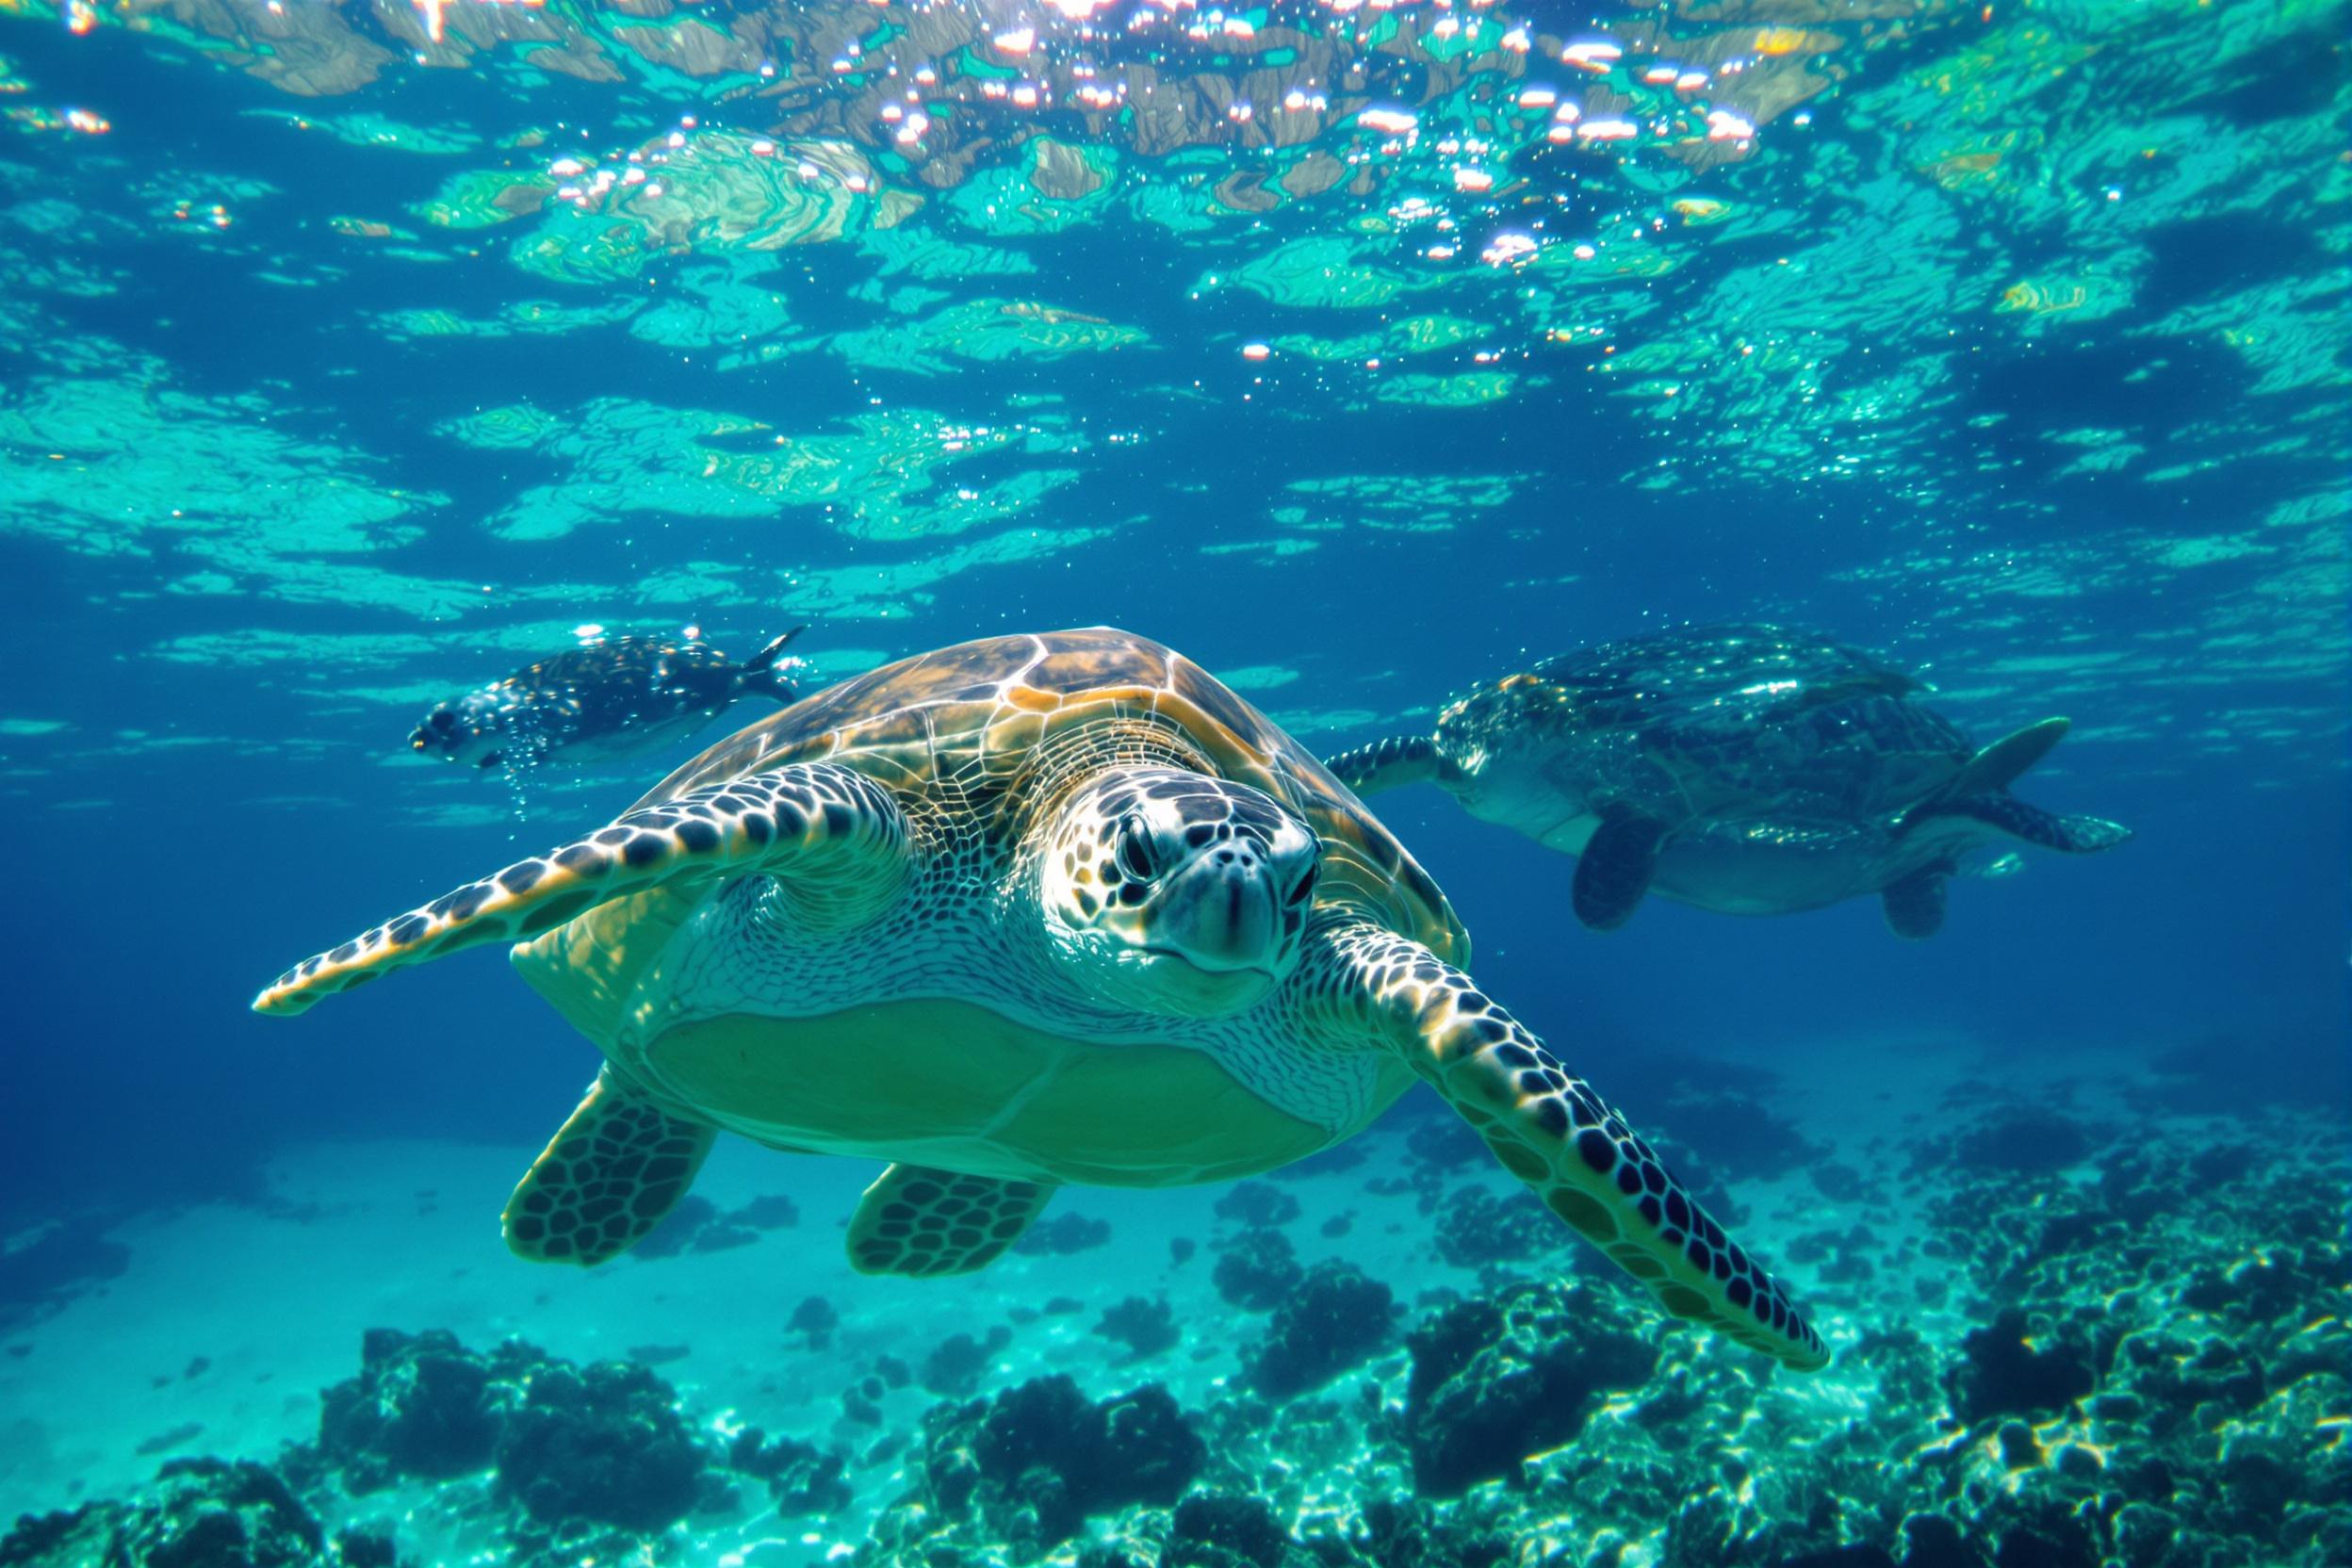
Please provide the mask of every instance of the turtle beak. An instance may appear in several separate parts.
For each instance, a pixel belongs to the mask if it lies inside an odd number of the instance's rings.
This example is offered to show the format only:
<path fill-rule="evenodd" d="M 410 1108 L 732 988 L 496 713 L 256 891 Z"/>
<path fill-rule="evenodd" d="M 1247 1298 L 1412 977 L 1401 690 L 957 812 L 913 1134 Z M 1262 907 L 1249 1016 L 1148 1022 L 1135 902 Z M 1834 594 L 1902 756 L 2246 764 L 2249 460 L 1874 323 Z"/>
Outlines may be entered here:
<path fill-rule="evenodd" d="M 1161 892 L 1152 912 L 1152 947 L 1175 953 L 1201 969 L 1216 972 L 1244 970 L 1266 971 L 1272 964 L 1282 924 L 1280 896 L 1264 847 L 1238 836 L 1207 849 L 1177 873 Z"/>

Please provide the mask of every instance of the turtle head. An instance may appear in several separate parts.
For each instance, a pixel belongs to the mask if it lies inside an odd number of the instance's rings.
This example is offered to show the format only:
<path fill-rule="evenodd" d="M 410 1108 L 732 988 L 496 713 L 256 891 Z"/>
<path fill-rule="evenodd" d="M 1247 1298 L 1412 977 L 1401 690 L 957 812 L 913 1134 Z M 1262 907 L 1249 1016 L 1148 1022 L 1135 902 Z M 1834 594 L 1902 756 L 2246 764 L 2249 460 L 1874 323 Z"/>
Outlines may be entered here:
<path fill-rule="evenodd" d="M 1202 1016 L 1240 1010 L 1258 1002 L 1295 968 L 1320 866 L 1317 836 L 1297 813 L 1255 788 L 1169 766 L 1125 766 L 1102 771 L 1073 792 L 1047 824 L 1039 864 L 1041 916 L 1057 956 L 1084 988 L 1112 1004 L 1167 1016 Z"/>
<path fill-rule="evenodd" d="M 500 723 L 506 709 L 487 688 L 438 703 L 411 733 L 409 744 L 416 754 L 480 768 L 489 768 L 498 762 L 506 739 Z"/>

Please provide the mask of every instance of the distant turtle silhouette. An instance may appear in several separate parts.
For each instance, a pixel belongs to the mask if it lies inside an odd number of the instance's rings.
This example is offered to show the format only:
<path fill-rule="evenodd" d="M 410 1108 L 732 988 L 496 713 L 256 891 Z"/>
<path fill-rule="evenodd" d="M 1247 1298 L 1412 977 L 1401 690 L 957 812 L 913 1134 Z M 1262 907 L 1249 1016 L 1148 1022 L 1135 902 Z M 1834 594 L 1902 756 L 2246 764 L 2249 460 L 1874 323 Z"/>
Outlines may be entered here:
<path fill-rule="evenodd" d="M 483 769 L 521 760 L 580 763 L 622 760 L 648 753 L 694 733 L 743 694 L 758 694 L 790 705 L 798 695 L 792 676 L 804 667 L 800 661 L 778 657 L 804 627 L 777 637 L 741 666 L 707 643 L 626 635 L 588 642 L 435 706 L 409 738 L 412 750 Z"/>
<path fill-rule="evenodd" d="M 1920 682 L 1858 651 L 1807 631 L 1736 623 L 1696 627 L 1618 641 L 1550 659 L 1462 695 L 1441 710 L 1434 736 L 1392 738 L 1327 760 L 1331 772 L 1363 794 L 1427 779 L 1450 792 L 1473 814 L 1578 857 L 1572 899 L 1579 920 L 1597 930 L 1622 926 L 1648 890 L 1722 913 L 1772 914 L 1805 910 L 1875 892 L 1896 935 L 1925 939 L 1943 923 L 1947 879 L 2010 841 L 2080 854 L 2111 848 L 2132 835 L 2102 818 L 2054 815 L 2018 800 L 2006 788 L 2066 733 L 2066 718 L 2046 718 L 1982 749 L 1918 697 Z"/>

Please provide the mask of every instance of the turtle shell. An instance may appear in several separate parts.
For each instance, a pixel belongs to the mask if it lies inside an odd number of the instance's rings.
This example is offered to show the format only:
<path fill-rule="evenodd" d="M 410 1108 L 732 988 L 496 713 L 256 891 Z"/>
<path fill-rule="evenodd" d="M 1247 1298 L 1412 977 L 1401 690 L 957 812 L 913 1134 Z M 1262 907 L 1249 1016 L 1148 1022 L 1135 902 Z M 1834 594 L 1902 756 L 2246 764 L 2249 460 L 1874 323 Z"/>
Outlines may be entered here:
<path fill-rule="evenodd" d="M 1924 689 L 1915 678 L 1857 649 L 1807 631 L 1756 623 L 1690 628 L 1607 644 L 1559 656 L 1463 696 L 1440 715 L 1440 749 L 1454 758 L 1516 747 L 1545 748 L 1559 755 L 1546 771 L 1599 806 L 1622 799 L 1668 820 L 1755 810 L 1853 821 L 1897 811 L 1933 792 L 1954 776 L 1973 753 L 1966 733 L 1913 697 Z"/>
<path fill-rule="evenodd" d="M 1114 629 L 1099 628 L 972 641 L 901 661 L 820 691 L 720 742 L 673 773 L 637 804 L 649 806 L 708 784 L 820 758 L 842 763 L 985 832 L 1015 833 L 1054 784 L 1122 757 L 1163 757 L 1170 745 L 1219 776 L 1260 789 L 1297 810 L 1323 842 L 1316 908 L 1344 908 L 1420 941 L 1455 965 L 1468 962 L 1468 937 L 1441 890 L 1388 830 L 1313 755 L 1201 667 L 1156 642 Z"/>

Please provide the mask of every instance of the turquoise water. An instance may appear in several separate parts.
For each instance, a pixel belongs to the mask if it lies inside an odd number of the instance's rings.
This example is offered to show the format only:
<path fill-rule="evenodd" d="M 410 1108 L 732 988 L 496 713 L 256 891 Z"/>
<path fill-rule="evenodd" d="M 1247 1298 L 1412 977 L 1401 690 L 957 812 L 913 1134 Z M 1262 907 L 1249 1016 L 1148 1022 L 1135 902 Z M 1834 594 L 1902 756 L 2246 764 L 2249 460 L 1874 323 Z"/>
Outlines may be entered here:
<path fill-rule="evenodd" d="M 2352 1342 L 2344 1326 L 2346 507 L 2344 7 L 2250 4 L 1168 5 L 33 3 L 0 4 L 0 777 L 12 825 L 11 999 L 0 1097 L 0 1505 L 2 1562 L 1168 1563 L 1171 1568 L 2295 1564 L 2352 1561 Z M 283 1024 L 247 1004 L 290 961 L 612 819 L 672 768 L 776 707 L 758 691 L 622 723 L 478 770 L 415 753 L 433 705 L 570 650 L 700 640 L 737 666 L 787 629 L 803 694 L 968 639 L 1109 623 L 1181 650 L 1309 756 L 1436 734 L 1451 698 L 1577 649 L 1697 623 L 1805 625 L 1864 651 L 1979 746 L 2057 714 L 2069 732 L 2016 787 L 2037 808 L 2123 824 L 2131 841 L 1952 879 L 1940 931 L 1898 941 L 1870 884 L 1821 909 L 1740 919 L 1663 890 L 1598 932 L 1573 856 L 1423 781 L 1368 802 L 1467 929 L 1475 980 L 1625 1114 L 1820 1330 L 1831 1364 L 1800 1372 L 1673 1315 L 1544 1207 L 1426 1086 L 1352 1139 L 1241 1184 L 1066 1190 L 1008 1256 L 949 1281 L 854 1274 L 840 1233 L 881 1164 L 720 1143 L 687 1203 L 629 1253 L 585 1272 L 512 1258 L 493 1217 L 596 1069 L 596 1052 L 490 955 L 466 953 Z"/>

